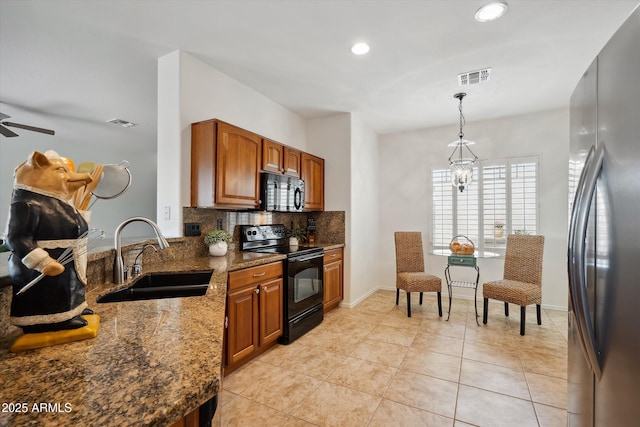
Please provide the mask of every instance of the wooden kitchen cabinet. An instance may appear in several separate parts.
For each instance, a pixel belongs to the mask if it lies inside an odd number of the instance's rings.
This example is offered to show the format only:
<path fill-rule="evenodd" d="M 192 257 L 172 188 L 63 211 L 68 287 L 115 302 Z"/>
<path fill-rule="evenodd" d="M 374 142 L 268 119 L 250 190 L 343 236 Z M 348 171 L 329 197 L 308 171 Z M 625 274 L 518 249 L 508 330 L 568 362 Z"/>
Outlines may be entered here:
<path fill-rule="evenodd" d="M 260 173 L 262 158 L 262 138 L 256 134 L 218 120 L 210 120 L 192 124 L 191 163 L 191 206 L 210 206 L 241 208 L 252 208 L 259 207 L 259 199 Z"/>
<path fill-rule="evenodd" d="M 262 346 L 273 342 L 282 335 L 283 329 L 283 278 L 277 278 L 268 282 L 264 282 L 259 285 L 260 289 L 259 296 L 259 312 L 260 316 L 259 329 L 259 345 Z"/>
<path fill-rule="evenodd" d="M 268 139 L 263 139 L 262 146 L 262 170 L 275 173 L 284 173 L 284 145 Z"/>
<path fill-rule="evenodd" d="M 258 348 L 258 335 L 259 319 L 258 296 L 259 288 L 254 286 L 245 288 L 228 293 L 227 300 L 227 308 L 228 312 L 227 317 L 227 363 L 230 365 L 239 361 L 253 352 Z"/>
<path fill-rule="evenodd" d="M 324 159 L 302 152 L 301 155 L 301 177 L 305 182 L 305 198 L 304 211 L 324 211 Z"/>
<path fill-rule="evenodd" d="M 343 299 L 344 289 L 343 255 L 343 248 L 338 248 L 336 249 L 327 250 L 324 255 L 324 274 L 323 278 L 324 284 L 324 292 L 323 307 L 325 313 L 330 310 L 338 306 Z"/>
<path fill-rule="evenodd" d="M 196 409 L 171 425 L 170 427 L 199 427 L 200 423 L 199 422 L 199 408 Z"/>
<path fill-rule="evenodd" d="M 226 347 L 225 375 L 261 353 L 276 343 L 277 339 L 282 335 L 283 323 L 283 273 L 282 262 L 277 262 L 228 273 L 228 280 L 226 331 L 225 343 Z"/>
<path fill-rule="evenodd" d="M 290 147 L 284 146 L 284 174 L 290 176 L 299 178 L 301 175 L 301 151 Z"/>
<path fill-rule="evenodd" d="M 275 173 L 283 174 L 294 177 L 300 177 L 301 152 L 298 150 L 268 139 L 263 139 L 262 146 L 262 170 Z"/>

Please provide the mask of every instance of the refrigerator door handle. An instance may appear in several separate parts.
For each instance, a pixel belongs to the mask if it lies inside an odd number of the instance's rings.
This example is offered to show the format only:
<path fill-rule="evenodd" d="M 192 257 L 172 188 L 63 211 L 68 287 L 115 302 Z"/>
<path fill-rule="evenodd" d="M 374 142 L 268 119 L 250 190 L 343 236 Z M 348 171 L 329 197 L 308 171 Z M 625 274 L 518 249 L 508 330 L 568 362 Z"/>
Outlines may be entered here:
<path fill-rule="evenodd" d="M 568 245 L 568 264 L 569 292 L 574 313 L 573 327 L 577 330 L 577 340 L 588 365 L 591 370 L 591 363 L 589 359 L 584 336 L 583 316 L 580 314 L 578 305 L 576 301 L 578 291 L 573 289 L 576 285 L 576 281 L 574 257 L 575 233 L 576 227 L 577 211 L 580 206 L 584 193 L 584 188 L 585 176 L 591 165 L 596 145 L 592 145 L 587 154 L 584 164 L 582 172 L 579 177 L 574 196 L 571 213 L 569 226 Z"/>
<path fill-rule="evenodd" d="M 592 370 L 598 380 L 601 376 L 601 368 L 600 357 L 596 350 L 595 333 L 592 320 L 588 308 L 588 303 L 585 284 L 586 278 L 584 265 L 585 261 L 585 241 L 588 224 L 590 207 L 602 167 L 604 156 L 604 144 L 600 143 L 595 151 L 592 147 L 587 157 L 583 173 L 580 179 L 574 201 L 569 233 L 569 288 L 576 318 L 582 347 L 585 352 Z"/>

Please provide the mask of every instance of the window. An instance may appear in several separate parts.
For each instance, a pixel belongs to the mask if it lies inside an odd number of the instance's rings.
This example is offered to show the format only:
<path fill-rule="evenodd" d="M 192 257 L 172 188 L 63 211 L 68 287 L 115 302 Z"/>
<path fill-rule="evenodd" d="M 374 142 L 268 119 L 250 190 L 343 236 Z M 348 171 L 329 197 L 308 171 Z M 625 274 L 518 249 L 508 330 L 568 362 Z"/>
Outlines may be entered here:
<path fill-rule="evenodd" d="M 450 168 L 433 167 L 431 175 L 432 221 L 431 249 L 447 249 L 453 236 L 462 235 L 470 238 L 478 250 L 486 250 L 502 253 L 506 245 L 506 236 L 511 233 L 538 234 L 538 157 L 534 157 L 515 158 L 477 162 L 473 172 L 474 180 L 470 186 L 461 193 L 450 183 Z"/>

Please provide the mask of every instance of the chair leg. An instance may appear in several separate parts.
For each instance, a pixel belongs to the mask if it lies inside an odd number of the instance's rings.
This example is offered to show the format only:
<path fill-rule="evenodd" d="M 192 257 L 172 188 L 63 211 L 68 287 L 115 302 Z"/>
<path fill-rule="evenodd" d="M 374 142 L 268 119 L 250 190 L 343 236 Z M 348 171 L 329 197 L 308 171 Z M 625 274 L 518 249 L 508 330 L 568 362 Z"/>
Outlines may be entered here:
<path fill-rule="evenodd" d="M 399 288 L 397 288 L 396 291 L 396 305 L 400 304 L 399 303 Z"/>
<path fill-rule="evenodd" d="M 483 324 L 487 324 L 488 316 L 488 298 L 484 298 L 483 305 Z"/>
<path fill-rule="evenodd" d="M 505 309 L 505 316 L 508 317 L 509 315 L 509 307 L 507 302 L 504 303 Z"/>
<path fill-rule="evenodd" d="M 525 329 L 526 311 L 526 307 L 522 306 L 520 308 L 520 315 L 521 313 L 520 320 L 520 335 L 524 336 L 525 334 Z"/>
<path fill-rule="evenodd" d="M 410 292 L 406 292 L 407 296 L 407 309 L 408 317 L 411 317 L 411 307 L 410 296 Z"/>
<path fill-rule="evenodd" d="M 420 292 L 419 300 L 419 304 L 422 305 L 423 303 L 423 292 Z"/>
<path fill-rule="evenodd" d="M 541 305 L 536 305 L 537 321 L 538 325 L 541 325 Z"/>
<path fill-rule="evenodd" d="M 437 292 L 438 311 L 439 317 L 442 317 L 442 307 L 441 296 L 441 292 Z"/>

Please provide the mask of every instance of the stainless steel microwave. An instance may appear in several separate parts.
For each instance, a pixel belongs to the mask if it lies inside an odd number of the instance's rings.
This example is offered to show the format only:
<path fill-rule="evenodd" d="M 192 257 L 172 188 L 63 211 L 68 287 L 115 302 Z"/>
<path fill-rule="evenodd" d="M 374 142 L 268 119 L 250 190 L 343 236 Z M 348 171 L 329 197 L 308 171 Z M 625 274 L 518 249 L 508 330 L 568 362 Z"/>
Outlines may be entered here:
<path fill-rule="evenodd" d="M 299 212 L 303 211 L 304 205 L 304 181 L 298 178 L 277 174 L 261 172 L 261 198 L 260 209 L 265 211 L 288 212 Z"/>

